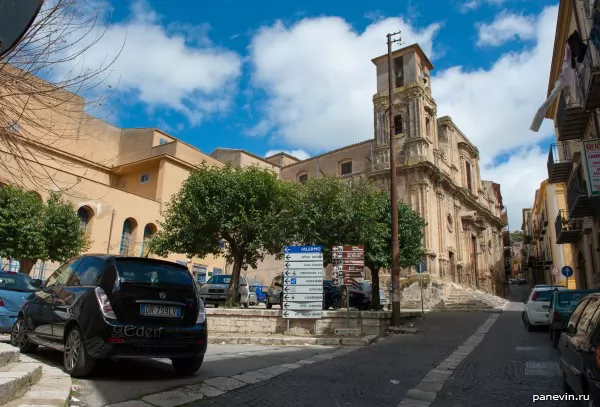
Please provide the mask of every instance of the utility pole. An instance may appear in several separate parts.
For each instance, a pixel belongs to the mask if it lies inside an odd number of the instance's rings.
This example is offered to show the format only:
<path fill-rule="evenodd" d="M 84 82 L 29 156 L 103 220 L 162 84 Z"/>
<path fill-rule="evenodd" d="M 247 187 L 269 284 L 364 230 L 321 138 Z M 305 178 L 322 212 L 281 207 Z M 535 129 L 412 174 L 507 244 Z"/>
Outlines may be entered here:
<path fill-rule="evenodd" d="M 391 264 L 392 284 L 392 326 L 399 326 L 401 321 L 400 294 L 400 275 L 399 258 L 400 254 L 399 249 L 398 214 L 398 204 L 396 162 L 396 148 L 394 116 L 393 91 L 395 87 L 394 78 L 395 80 L 394 69 L 392 59 L 392 44 L 401 41 L 401 38 L 393 39 L 391 38 L 401 33 L 399 32 L 387 34 L 388 60 L 388 101 L 390 149 L 390 185 L 392 236 L 391 252 L 392 260 Z"/>

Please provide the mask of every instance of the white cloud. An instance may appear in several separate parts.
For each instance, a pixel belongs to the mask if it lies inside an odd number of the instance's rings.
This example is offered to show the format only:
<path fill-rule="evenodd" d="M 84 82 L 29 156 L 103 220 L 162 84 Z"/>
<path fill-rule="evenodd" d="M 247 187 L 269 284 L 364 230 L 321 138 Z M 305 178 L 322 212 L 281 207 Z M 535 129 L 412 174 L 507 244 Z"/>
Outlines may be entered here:
<path fill-rule="evenodd" d="M 503 44 L 516 38 L 523 40 L 530 40 L 536 38 L 536 23 L 534 18 L 530 16 L 526 16 L 507 12 L 504 12 L 497 15 L 490 24 L 482 23 L 477 24 L 478 34 L 477 46 L 498 46 Z"/>
<path fill-rule="evenodd" d="M 255 68 L 253 83 L 264 90 L 268 97 L 264 119 L 254 130 L 256 135 L 269 135 L 282 145 L 315 153 L 336 148 L 373 137 L 373 114 L 372 97 L 376 89 L 375 68 L 369 60 L 386 52 L 385 34 L 402 29 L 404 44 L 419 42 L 425 52 L 431 55 L 432 41 L 441 25 L 434 24 L 423 30 L 415 29 L 401 19 L 377 20 L 361 33 L 355 33 L 346 22 L 338 18 L 317 18 L 304 20 L 289 28 L 280 23 L 261 29 L 251 42 L 250 55 Z M 535 38 L 534 45 L 524 51 L 504 54 L 488 69 L 466 70 L 459 65 L 440 72 L 432 78 L 432 92 L 437 103 L 439 116 L 450 115 L 458 126 L 480 150 L 483 178 L 510 185 L 514 181 L 500 170 L 507 165 L 487 169 L 497 155 L 531 146 L 553 135 L 553 126 L 547 120 L 537 134 L 528 130 L 533 116 L 546 96 L 557 13 L 557 7 L 548 7 L 532 22 Z M 531 174 L 532 190 L 525 191 L 529 183 L 512 194 L 503 184 L 504 198 L 510 211 L 511 229 L 519 226 L 520 205 L 530 206 L 535 188 L 545 177 L 543 162 L 534 159 L 531 151 L 528 160 L 517 161 Z"/>
<path fill-rule="evenodd" d="M 464 13 L 474 10 L 478 8 L 483 4 L 487 4 L 497 6 L 502 5 L 507 0 L 467 0 L 461 3 L 458 10 Z"/>
<path fill-rule="evenodd" d="M 403 43 L 408 44 L 419 42 L 427 54 L 432 54 L 432 38 L 441 26 L 434 24 L 421 31 L 416 31 L 400 18 L 380 20 L 372 24 L 362 33 L 357 33 L 341 18 L 326 17 L 303 20 L 289 28 L 280 22 L 261 29 L 253 39 L 250 48 L 250 56 L 254 66 L 253 84 L 265 90 L 269 96 L 264 119 L 251 133 L 260 136 L 273 131 L 276 138 L 290 147 L 301 147 L 311 151 L 330 149 L 370 138 L 373 134 L 371 101 L 376 85 L 375 68 L 370 59 L 386 52 L 386 34 L 401 29 Z"/>
<path fill-rule="evenodd" d="M 70 46 L 68 51 L 72 56 L 94 41 L 94 35 L 103 34 L 95 44 L 74 59 L 61 64 L 58 74 L 69 75 L 73 69 L 79 72 L 93 67 L 106 66 L 107 62 L 115 61 L 106 72 L 111 74 L 103 85 L 117 87 L 118 93 L 134 101 L 143 103 L 150 110 L 160 107 L 184 114 L 193 125 L 197 125 L 207 115 L 218 113 L 228 109 L 232 101 L 242 63 L 241 58 L 235 53 L 215 46 L 206 35 L 209 29 L 206 24 L 196 25 L 172 24 L 166 28 L 161 23 L 161 17 L 143 0 L 137 0 L 130 4 L 130 17 L 114 24 L 108 24 L 104 21 L 82 42 Z M 82 34 L 79 30 L 72 37 L 74 41 Z"/>
<path fill-rule="evenodd" d="M 309 154 L 303 150 L 269 150 L 265 155 L 265 157 L 269 157 L 276 154 L 280 153 L 284 153 L 290 155 L 299 159 L 300 160 L 305 160 L 311 157 L 310 156 Z"/>

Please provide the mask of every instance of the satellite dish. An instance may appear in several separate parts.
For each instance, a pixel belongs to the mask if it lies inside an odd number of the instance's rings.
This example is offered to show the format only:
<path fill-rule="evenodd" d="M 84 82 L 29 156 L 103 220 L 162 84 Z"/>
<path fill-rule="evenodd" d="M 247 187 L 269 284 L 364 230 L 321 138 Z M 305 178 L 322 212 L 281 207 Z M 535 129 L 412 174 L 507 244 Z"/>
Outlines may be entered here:
<path fill-rule="evenodd" d="M 29 29 L 37 16 L 42 6 L 44 0 L 0 0 L 0 58 L 1 58 L 15 48 Z"/>

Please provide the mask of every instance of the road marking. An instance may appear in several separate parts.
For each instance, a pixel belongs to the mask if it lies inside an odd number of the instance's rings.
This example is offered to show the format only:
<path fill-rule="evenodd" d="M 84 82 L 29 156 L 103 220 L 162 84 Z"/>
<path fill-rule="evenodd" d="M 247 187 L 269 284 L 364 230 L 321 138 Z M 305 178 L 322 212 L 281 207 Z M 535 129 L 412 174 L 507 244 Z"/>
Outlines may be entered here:
<path fill-rule="evenodd" d="M 559 370 L 558 363 L 553 362 L 526 361 L 525 374 L 527 376 L 544 376 L 549 377 L 560 376 L 560 372 Z"/>
<path fill-rule="evenodd" d="M 438 394 L 442 389 L 446 380 L 451 376 L 453 372 L 460 364 L 479 344 L 497 320 L 500 314 L 494 314 L 487 319 L 476 331 L 475 333 L 456 349 L 454 353 L 449 356 L 436 367 L 429 372 L 415 388 L 409 390 L 399 405 L 409 407 L 428 407 L 434 402 Z"/>
<path fill-rule="evenodd" d="M 217 397 L 235 389 L 260 382 L 307 365 L 332 359 L 338 357 L 346 355 L 359 349 L 357 348 L 345 348 L 343 349 L 335 349 L 329 353 L 316 354 L 311 357 L 291 363 L 285 363 L 245 372 L 229 377 L 214 377 L 197 384 L 185 385 L 161 392 L 147 395 L 138 400 L 133 400 L 112 404 L 106 407 L 176 407 L 181 406 L 197 401 L 208 398 Z"/>
<path fill-rule="evenodd" d="M 521 351 L 526 352 L 537 351 L 542 349 L 541 347 L 533 346 L 517 346 L 516 349 L 516 351 Z"/>

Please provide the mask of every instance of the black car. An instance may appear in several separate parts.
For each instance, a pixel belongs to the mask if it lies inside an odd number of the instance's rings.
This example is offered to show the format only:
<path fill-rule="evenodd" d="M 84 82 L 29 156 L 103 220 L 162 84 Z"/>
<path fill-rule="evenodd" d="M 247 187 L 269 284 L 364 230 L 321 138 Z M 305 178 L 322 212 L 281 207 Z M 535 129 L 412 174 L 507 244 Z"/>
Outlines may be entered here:
<path fill-rule="evenodd" d="M 330 308 L 335 309 L 342 308 L 346 308 L 346 304 L 341 304 L 342 292 L 342 288 L 334 284 L 332 280 L 323 280 L 323 309 L 326 310 Z M 349 290 L 349 302 L 351 308 L 357 308 L 361 310 L 367 310 L 371 308 L 371 298 L 370 293 L 351 288 Z"/>
<path fill-rule="evenodd" d="M 148 358 L 170 358 L 174 369 L 180 374 L 191 375 L 201 367 L 207 346 L 207 328 L 204 304 L 198 295 L 198 289 L 186 266 L 157 259 L 108 255 L 86 255 L 68 261 L 52 274 L 41 289 L 37 291 L 25 302 L 12 331 L 11 342 L 24 353 L 32 352 L 41 344 L 64 352 L 63 360 L 65 371 L 75 377 L 87 376 L 93 369 L 96 359 L 137 357 Z"/>

